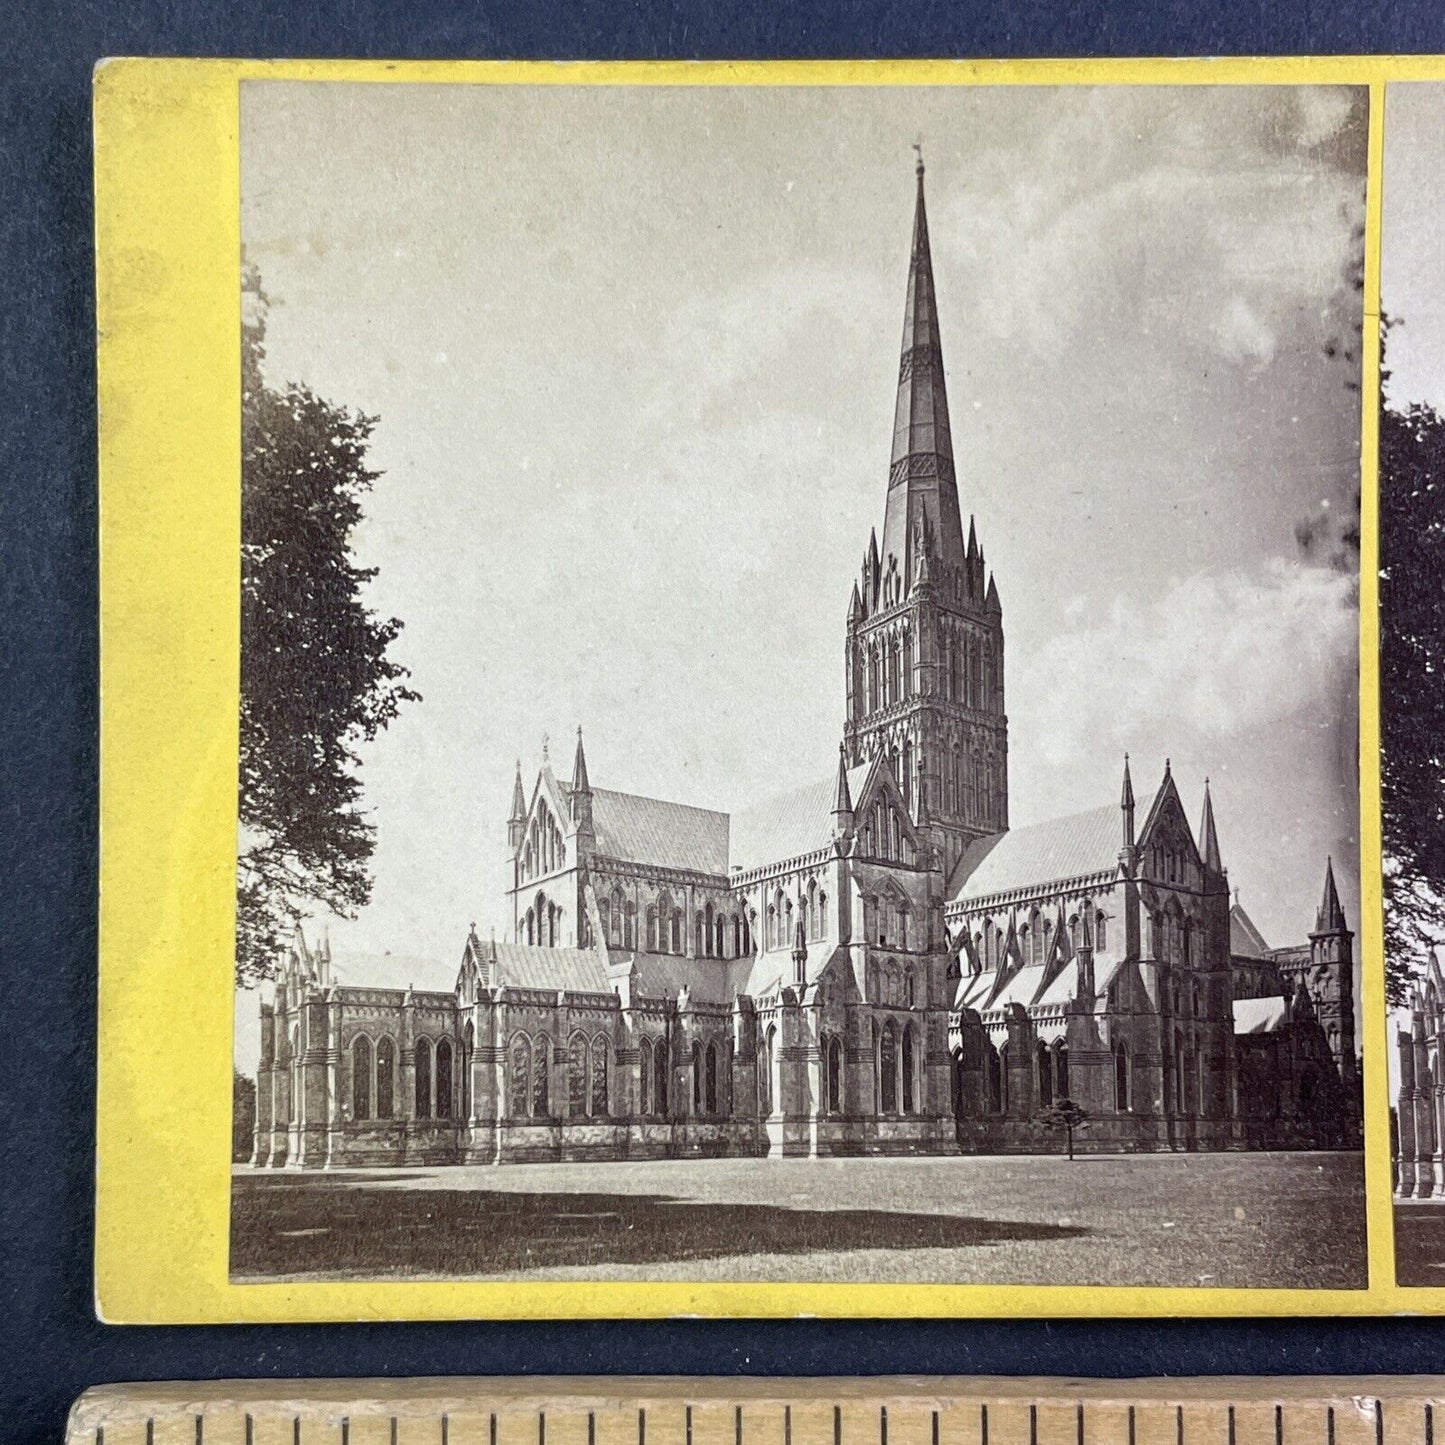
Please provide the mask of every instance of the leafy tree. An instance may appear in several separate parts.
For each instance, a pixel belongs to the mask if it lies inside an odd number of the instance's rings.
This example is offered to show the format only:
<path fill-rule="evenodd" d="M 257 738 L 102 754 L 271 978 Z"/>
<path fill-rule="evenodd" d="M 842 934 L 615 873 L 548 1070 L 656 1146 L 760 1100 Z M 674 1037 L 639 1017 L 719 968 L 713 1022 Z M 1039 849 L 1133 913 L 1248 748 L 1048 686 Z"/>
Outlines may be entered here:
<path fill-rule="evenodd" d="M 350 542 L 376 474 L 367 465 L 367 447 L 376 420 L 326 402 L 302 385 L 274 388 L 262 378 L 267 303 L 257 276 L 249 267 L 243 280 L 242 387 L 240 818 L 236 967 L 238 982 L 252 982 L 271 974 L 283 942 L 303 916 L 319 911 L 351 917 L 370 897 L 374 828 L 362 812 L 358 747 L 374 738 L 417 694 L 404 684 L 409 672 L 388 654 L 403 624 L 378 617 L 364 602 L 364 588 L 376 571 L 355 566 Z"/>
<path fill-rule="evenodd" d="M 1444 937 L 1445 893 L 1445 417 L 1425 403 L 1384 404 L 1380 414 L 1381 744 L 1387 995 L 1392 1003 L 1401 1003 L 1429 948 Z"/>
<path fill-rule="evenodd" d="M 1076 1131 L 1085 1128 L 1090 1117 L 1086 1110 L 1066 1096 L 1058 1099 L 1037 1114 L 1036 1123 L 1047 1132 L 1065 1134 L 1068 1160 L 1074 1160 L 1074 1135 Z"/>

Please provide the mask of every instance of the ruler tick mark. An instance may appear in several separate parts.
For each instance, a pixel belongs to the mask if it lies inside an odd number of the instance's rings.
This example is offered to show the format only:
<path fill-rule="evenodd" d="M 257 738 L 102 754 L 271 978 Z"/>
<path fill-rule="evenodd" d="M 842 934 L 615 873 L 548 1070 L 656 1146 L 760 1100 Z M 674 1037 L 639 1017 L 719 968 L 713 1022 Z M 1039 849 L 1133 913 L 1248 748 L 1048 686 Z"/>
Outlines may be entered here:
<path fill-rule="evenodd" d="M 546 1445 L 546 1417 L 544 1411 L 539 1411 L 538 1430 L 538 1445 Z M 395 1439 L 391 1445 L 396 1445 Z"/>
<path fill-rule="evenodd" d="M 1330 1406 L 1327 1410 L 1327 1445 L 1335 1445 L 1335 1414 L 1334 1407 Z"/>
<path fill-rule="evenodd" d="M 1433 1412 L 1433 1405 L 1427 1401 L 1424 1407 L 1425 1414 L 1424 1423 L 1424 1445 L 1434 1445 Z"/>
<path fill-rule="evenodd" d="M 786 1404 L 785 1408 L 784 1427 L 785 1445 L 792 1445 L 791 1414 L 791 1406 Z"/>
<path fill-rule="evenodd" d="M 1135 1407 L 1131 1404 L 1128 1409 L 1128 1437 L 1129 1445 L 1136 1445 L 1136 1422 Z"/>
<path fill-rule="evenodd" d="M 1376 1445 L 1384 1445 L 1384 1409 L 1382 1400 L 1376 1397 L 1375 1404 L 1375 1433 Z"/>
<path fill-rule="evenodd" d="M 449 1445 L 449 1415 L 444 1411 L 441 1417 L 441 1445 Z M 247 1445 L 251 1445 L 248 1440 Z"/>
<path fill-rule="evenodd" d="M 245 1415 L 244 1432 L 244 1445 L 253 1445 L 254 1429 L 254 1425 L 252 1416 L 249 1412 Z"/>
<path fill-rule="evenodd" d="M 685 1411 L 685 1423 L 686 1445 L 693 1445 L 693 1413 L 692 1408 L 689 1404 Z"/>
<path fill-rule="evenodd" d="M 394 1414 L 390 1419 L 390 1445 L 398 1445 L 398 1419 Z M 201 1445 L 198 1440 L 197 1445 Z"/>
<path fill-rule="evenodd" d="M 940 1417 L 939 1412 L 935 1409 L 932 1413 L 931 1425 L 932 1431 L 932 1445 L 940 1445 Z"/>
<path fill-rule="evenodd" d="M 1184 1418 L 1182 1405 L 1176 1406 L 1176 1445 L 1184 1445 Z"/>
<path fill-rule="evenodd" d="M 980 1404 L 980 1429 L 981 1445 L 989 1445 L 988 1414 L 988 1408 L 986 1404 Z"/>
<path fill-rule="evenodd" d="M 639 1408 L 638 1413 L 638 1445 L 645 1445 L 646 1429 L 646 1415 L 645 1408 Z"/>
<path fill-rule="evenodd" d="M 195 1416 L 195 1445 L 203 1445 L 203 1415 L 198 1412 Z"/>
<path fill-rule="evenodd" d="M 741 1405 L 735 1406 L 735 1445 L 742 1445 L 743 1439 L 743 1413 Z"/>
<path fill-rule="evenodd" d="M 596 1436 L 595 1431 L 596 1422 L 595 1417 L 595 1412 L 589 1411 L 587 1419 L 587 1435 L 588 1445 L 595 1445 Z"/>
<path fill-rule="evenodd" d="M 497 1445 L 498 1431 L 498 1425 L 496 1413 L 492 1412 L 490 1415 L 489 1430 L 489 1445 Z"/>
<path fill-rule="evenodd" d="M 1038 1445 L 1037 1410 L 1037 1404 L 1030 1404 L 1030 1421 L 1029 1425 L 1030 1439 L 1030 1445 Z"/>
<path fill-rule="evenodd" d="M 1275 1445 L 1283 1445 L 1283 1423 L 1282 1406 L 1277 1404 L 1274 1413 L 1275 1437 Z"/>
<path fill-rule="evenodd" d="M 834 1445 L 841 1445 L 842 1435 L 842 1426 L 841 1407 L 835 1404 L 833 1408 L 833 1433 Z M 737 1445 L 741 1445 L 741 1437 Z M 739 1410 L 739 1418 L 741 1413 Z"/>
<path fill-rule="evenodd" d="M 341 1420 L 341 1445 L 349 1445 L 350 1431 L 350 1423 L 349 1416 L 343 1416 Z"/>
<path fill-rule="evenodd" d="M 154 1417 L 148 1417 L 146 1424 L 146 1445 L 154 1445 Z"/>
<path fill-rule="evenodd" d="M 299 1415 L 293 1418 L 293 1445 L 300 1445 L 301 1433 L 301 1423 Z"/>
<path fill-rule="evenodd" d="M 1228 1445 L 1236 1445 L 1236 1422 L 1234 1405 L 1228 1406 Z"/>
<path fill-rule="evenodd" d="M 880 1406 L 880 1445 L 888 1445 L 888 1431 L 887 1406 Z"/>
<path fill-rule="evenodd" d="M 1085 1435 L 1085 1416 L 1083 1403 L 1079 1402 L 1076 1409 L 1076 1445 L 1084 1445 Z"/>

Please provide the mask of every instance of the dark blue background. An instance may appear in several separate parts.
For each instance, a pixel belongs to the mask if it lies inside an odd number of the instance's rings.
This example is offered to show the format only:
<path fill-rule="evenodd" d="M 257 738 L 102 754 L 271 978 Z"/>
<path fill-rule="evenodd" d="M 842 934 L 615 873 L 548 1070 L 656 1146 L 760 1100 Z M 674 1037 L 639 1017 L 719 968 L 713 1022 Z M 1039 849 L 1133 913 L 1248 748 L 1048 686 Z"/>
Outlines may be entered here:
<path fill-rule="evenodd" d="M 1210 7 L 1207 0 L 989 4 L 755 0 L 737 7 L 705 0 L 653 5 L 590 0 L 583 3 L 344 0 L 136 0 L 129 4 L 13 2 L 0 16 L 0 957 L 0 1432 L 13 1441 L 57 1441 L 69 1401 L 91 1382 L 174 1377 L 608 1371 L 695 1373 L 966 1372 L 1100 1374 L 1421 1371 L 1444 1368 L 1445 1322 L 1155 1323 L 989 1323 L 457 1325 L 123 1329 L 98 1326 L 91 1310 L 96 809 L 96 518 L 89 72 L 99 57 L 116 54 L 549 58 L 1170 55 L 1445 51 L 1445 10 L 1428 0 L 1373 5 L 1323 0 Z M 156 1068 L 184 1040 L 157 1040 Z"/>

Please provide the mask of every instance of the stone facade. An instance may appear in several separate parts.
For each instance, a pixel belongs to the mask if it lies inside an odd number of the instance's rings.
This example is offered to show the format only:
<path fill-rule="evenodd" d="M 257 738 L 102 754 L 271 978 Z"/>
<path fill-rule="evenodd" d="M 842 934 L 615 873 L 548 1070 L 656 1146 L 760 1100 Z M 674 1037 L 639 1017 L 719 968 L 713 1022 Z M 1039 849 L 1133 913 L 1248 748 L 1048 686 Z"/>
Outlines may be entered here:
<path fill-rule="evenodd" d="M 1207 788 L 1196 838 L 1168 766 L 1138 833 L 1127 758 L 1120 804 L 1015 830 L 1009 827 L 1003 609 L 972 520 L 963 540 L 920 166 L 883 539 L 871 538 L 849 602 L 845 638 L 846 719 L 837 762 L 816 781 L 732 815 L 593 787 L 580 729 L 567 782 L 554 773 L 546 747 L 530 790 L 518 764 L 507 831 L 506 942 L 468 934 L 451 991 L 366 986 L 298 934 L 263 1010 L 253 1163 L 274 1168 L 744 1155 L 771 1157 L 1053 1149 L 1038 1114 L 1068 1096 L 1090 1115 L 1079 1147 L 1110 1151 L 1359 1145 L 1352 944 L 1327 868 L 1325 901 L 1308 947 L 1270 951 L 1231 896 Z"/>

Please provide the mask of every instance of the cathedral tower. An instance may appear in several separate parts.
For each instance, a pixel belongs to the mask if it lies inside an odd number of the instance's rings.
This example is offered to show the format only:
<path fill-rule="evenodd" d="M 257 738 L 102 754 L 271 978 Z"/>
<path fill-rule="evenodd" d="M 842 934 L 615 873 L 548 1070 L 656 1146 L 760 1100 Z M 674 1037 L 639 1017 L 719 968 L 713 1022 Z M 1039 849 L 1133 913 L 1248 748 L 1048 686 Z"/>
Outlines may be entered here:
<path fill-rule="evenodd" d="M 971 521 L 964 543 L 950 428 L 924 196 L 924 168 L 920 157 L 897 398 L 882 544 L 873 533 L 849 605 L 846 652 L 847 704 L 845 748 L 853 765 L 887 753 L 915 818 L 925 817 L 947 873 L 971 840 L 1007 829 L 1007 722 L 1004 709 L 1004 645 L 1001 602 Z"/>

